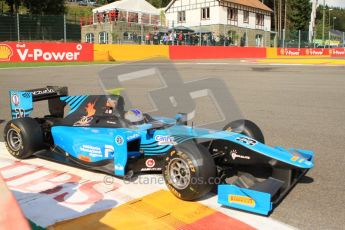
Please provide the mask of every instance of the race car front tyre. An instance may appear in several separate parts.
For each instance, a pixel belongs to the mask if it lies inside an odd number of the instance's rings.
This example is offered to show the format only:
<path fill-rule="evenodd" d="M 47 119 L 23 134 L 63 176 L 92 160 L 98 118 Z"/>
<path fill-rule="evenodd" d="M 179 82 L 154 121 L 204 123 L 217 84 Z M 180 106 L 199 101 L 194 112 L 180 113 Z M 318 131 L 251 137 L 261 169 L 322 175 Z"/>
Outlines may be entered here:
<path fill-rule="evenodd" d="M 183 200 L 195 200 L 210 192 L 217 182 L 216 173 L 216 167 L 213 159 L 208 151 L 205 147 L 194 142 L 190 141 L 191 142 L 184 143 L 177 146 L 167 156 L 165 160 L 165 165 L 163 169 L 163 176 L 166 184 L 170 191 L 177 197 Z"/>
<path fill-rule="evenodd" d="M 4 132 L 4 138 L 6 147 L 10 154 L 19 159 L 24 159 L 30 157 L 34 153 L 39 150 L 43 149 L 43 134 L 39 123 L 35 120 L 29 117 L 24 117 L 26 118 L 21 118 L 9 121 L 5 127 Z"/>
<path fill-rule="evenodd" d="M 228 131 L 242 134 L 254 139 L 264 144 L 265 143 L 264 136 L 260 128 L 253 122 L 249 120 L 242 119 L 240 120 L 236 120 L 229 123 L 223 128 L 224 131 Z"/>

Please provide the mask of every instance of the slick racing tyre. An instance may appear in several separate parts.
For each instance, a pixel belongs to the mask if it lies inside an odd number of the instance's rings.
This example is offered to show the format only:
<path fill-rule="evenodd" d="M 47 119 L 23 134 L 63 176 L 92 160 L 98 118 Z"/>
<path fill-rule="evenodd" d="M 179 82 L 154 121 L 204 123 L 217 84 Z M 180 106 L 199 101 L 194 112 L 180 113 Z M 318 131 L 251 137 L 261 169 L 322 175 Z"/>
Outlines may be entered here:
<path fill-rule="evenodd" d="M 242 134 L 254 139 L 262 143 L 265 143 L 264 137 L 262 132 L 260 128 L 253 122 L 249 120 L 237 120 L 229 123 L 222 129 L 225 131 L 229 131 Z"/>
<path fill-rule="evenodd" d="M 184 143 L 178 146 L 172 151 L 168 155 L 165 160 L 165 164 L 163 170 L 163 176 L 166 184 L 170 191 L 177 197 L 183 200 L 194 200 L 199 198 L 209 192 L 217 182 L 216 179 L 216 167 L 213 159 L 207 149 L 203 146 L 191 141 L 191 142 Z"/>
<path fill-rule="evenodd" d="M 34 153 L 39 150 L 43 149 L 43 136 L 41 128 L 37 121 L 29 117 L 24 117 L 26 118 L 21 118 L 9 121 L 5 127 L 4 132 L 4 138 L 6 147 L 10 154 L 19 159 L 24 159 L 30 157 Z"/>

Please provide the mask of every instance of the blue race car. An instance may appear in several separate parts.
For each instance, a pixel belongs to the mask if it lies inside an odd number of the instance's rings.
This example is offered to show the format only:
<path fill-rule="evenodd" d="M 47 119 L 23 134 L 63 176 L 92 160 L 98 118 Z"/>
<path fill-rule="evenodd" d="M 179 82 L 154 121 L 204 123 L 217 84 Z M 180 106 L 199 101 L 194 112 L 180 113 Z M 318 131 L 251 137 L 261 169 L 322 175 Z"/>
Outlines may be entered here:
<path fill-rule="evenodd" d="M 12 120 L 8 122 L 4 130 L 4 137 L 8 151 L 15 157 L 21 159 L 36 156 L 74 166 L 106 173 L 120 177 L 130 177 L 136 174 L 146 172 L 157 172 L 162 173 L 168 188 L 177 197 L 184 200 L 196 200 L 215 188 L 218 195 L 218 202 L 225 206 L 265 215 L 269 214 L 273 207 L 279 203 L 298 181 L 314 165 L 314 155 L 312 151 L 265 146 L 262 131 L 250 120 L 239 120 L 231 122 L 220 131 L 199 128 L 188 126 L 185 114 L 177 114 L 175 118 L 152 117 L 137 110 L 124 111 L 124 99 L 118 95 L 91 95 L 69 96 L 67 87 L 48 86 L 44 88 L 24 91 L 10 91 Z M 35 101 L 48 100 L 49 115 L 39 118 L 29 118 Z"/>

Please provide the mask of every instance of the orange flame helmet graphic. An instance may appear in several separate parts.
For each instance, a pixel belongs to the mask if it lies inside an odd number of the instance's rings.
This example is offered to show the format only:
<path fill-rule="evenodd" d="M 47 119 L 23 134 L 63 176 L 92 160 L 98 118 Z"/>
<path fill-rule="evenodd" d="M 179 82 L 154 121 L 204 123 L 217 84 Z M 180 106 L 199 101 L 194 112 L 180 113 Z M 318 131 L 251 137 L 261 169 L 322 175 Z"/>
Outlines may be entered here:
<path fill-rule="evenodd" d="M 96 111 L 94 107 L 95 106 L 95 102 L 93 103 L 89 102 L 87 105 L 87 107 L 85 109 L 87 113 L 87 117 L 90 117 L 94 115 Z"/>

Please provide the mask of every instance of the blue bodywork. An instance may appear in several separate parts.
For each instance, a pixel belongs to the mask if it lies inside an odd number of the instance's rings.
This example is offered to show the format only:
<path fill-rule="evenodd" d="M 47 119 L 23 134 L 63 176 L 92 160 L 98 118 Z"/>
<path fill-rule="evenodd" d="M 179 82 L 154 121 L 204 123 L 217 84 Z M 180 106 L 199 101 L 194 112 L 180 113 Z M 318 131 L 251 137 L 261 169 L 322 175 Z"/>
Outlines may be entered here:
<path fill-rule="evenodd" d="M 231 143 L 244 148 L 266 158 L 280 162 L 290 167 L 306 171 L 314 166 L 314 153 L 311 151 L 296 149 L 287 149 L 280 147 L 272 147 L 261 143 L 248 137 L 238 133 L 226 131 L 221 131 L 192 127 L 177 123 L 181 117 L 180 113 L 174 118 L 154 117 L 155 122 L 128 127 L 108 127 L 63 125 L 57 124 L 51 127 L 51 134 L 55 145 L 61 149 L 69 156 L 87 163 L 109 162 L 113 162 L 114 167 L 113 171 L 115 176 L 125 176 L 128 170 L 127 165 L 130 159 L 148 158 L 159 156 L 163 156 L 180 144 L 190 140 L 220 140 Z M 233 184 L 222 184 L 218 186 L 218 202 L 222 205 L 266 215 L 272 210 L 273 205 L 272 198 L 270 193 L 237 186 Z M 12 118 L 26 117 L 30 115 L 33 109 L 33 97 L 32 92 L 10 91 Z M 59 97 L 60 101 L 69 105 L 70 109 L 68 116 L 80 110 L 81 105 L 85 104 L 89 96 L 63 96 Z M 164 128 L 152 129 L 157 122 L 168 125 Z M 135 142 L 139 142 L 139 148 L 135 149 L 129 149 L 128 146 Z M 94 118 L 89 117 L 91 121 Z"/>

